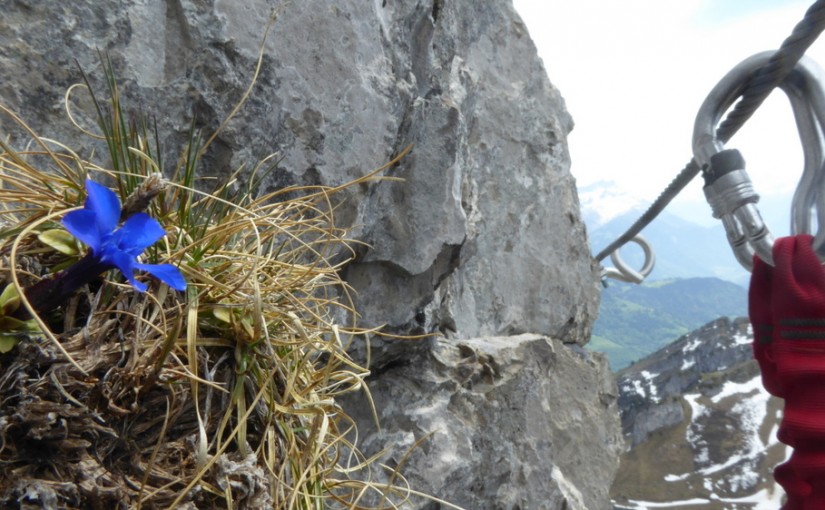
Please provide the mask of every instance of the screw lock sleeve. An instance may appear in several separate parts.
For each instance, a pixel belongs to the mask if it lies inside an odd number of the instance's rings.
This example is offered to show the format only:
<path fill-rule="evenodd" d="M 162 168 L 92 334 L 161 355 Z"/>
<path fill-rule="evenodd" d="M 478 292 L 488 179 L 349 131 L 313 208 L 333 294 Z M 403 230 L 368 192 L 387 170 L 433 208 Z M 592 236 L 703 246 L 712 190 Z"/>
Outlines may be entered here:
<path fill-rule="evenodd" d="M 746 167 L 744 158 L 737 149 L 725 149 L 711 156 L 709 166 L 703 174 L 706 186 L 712 185 L 717 179 L 730 172 L 737 170 L 745 170 Z"/>

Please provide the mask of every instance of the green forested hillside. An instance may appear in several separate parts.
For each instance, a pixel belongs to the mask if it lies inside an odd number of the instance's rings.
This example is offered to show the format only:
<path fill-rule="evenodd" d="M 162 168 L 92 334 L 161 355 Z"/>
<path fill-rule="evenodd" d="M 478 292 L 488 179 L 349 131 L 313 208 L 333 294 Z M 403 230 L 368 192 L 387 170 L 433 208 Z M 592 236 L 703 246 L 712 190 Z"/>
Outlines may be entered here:
<path fill-rule="evenodd" d="M 600 315 L 595 324 L 589 348 L 608 354 L 612 369 L 617 370 L 675 340 L 680 336 L 722 316 L 747 316 L 747 291 L 738 285 L 715 278 L 689 278 L 670 280 L 656 281 L 638 285 L 609 281 L 609 287 L 603 290 Z"/>

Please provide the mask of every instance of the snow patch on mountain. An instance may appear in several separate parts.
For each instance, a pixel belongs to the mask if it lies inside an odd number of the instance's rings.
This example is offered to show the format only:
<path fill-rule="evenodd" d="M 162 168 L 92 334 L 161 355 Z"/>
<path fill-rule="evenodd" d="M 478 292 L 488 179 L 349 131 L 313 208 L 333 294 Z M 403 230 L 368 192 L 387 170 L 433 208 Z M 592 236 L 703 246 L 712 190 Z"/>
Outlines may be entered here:
<path fill-rule="evenodd" d="M 631 447 L 623 457 L 619 475 L 611 491 L 616 509 L 636 510 L 661 508 L 684 509 L 697 507 L 760 510 L 774 509 L 781 506 L 783 490 L 772 478 L 772 469 L 790 456 L 790 449 L 776 440 L 781 404 L 764 389 L 758 369 L 751 353 L 752 331 L 746 319 L 721 319 L 682 337 L 672 344 L 620 372 L 618 379 L 623 427 Z"/>
<path fill-rule="evenodd" d="M 623 382 L 622 390 L 626 393 L 634 393 L 643 398 L 656 402 L 659 400 L 657 394 L 657 388 L 654 380 L 657 376 L 657 374 L 652 374 L 647 371 L 643 371 L 638 379 L 627 380 Z"/>
<path fill-rule="evenodd" d="M 710 400 L 714 403 L 719 403 L 722 399 L 733 396 L 748 395 L 752 393 L 757 393 L 761 395 L 766 394 L 762 385 L 761 378 L 758 376 L 744 383 L 738 383 L 730 381 L 726 381 L 722 389 L 718 394 L 714 395 Z M 768 401 L 765 398 L 765 403 Z"/>
<path fill-rule="evenodd" d="M 625 505 L 615 505 L 614 510 L 649 510 L 666 508 L 675 509 L 704 507 L 713 504 L 720 504 L 731 505 L 724 508 L 746 508 L 750 510 L 777 510 L 782 505 L 782 491 L 772 491 L 768 489 L 763 489 L 753 495 L 737 498 L 721 497 L 715 494 L 708 498 L 696 498 L 662 503 L 631 500 Z"/>

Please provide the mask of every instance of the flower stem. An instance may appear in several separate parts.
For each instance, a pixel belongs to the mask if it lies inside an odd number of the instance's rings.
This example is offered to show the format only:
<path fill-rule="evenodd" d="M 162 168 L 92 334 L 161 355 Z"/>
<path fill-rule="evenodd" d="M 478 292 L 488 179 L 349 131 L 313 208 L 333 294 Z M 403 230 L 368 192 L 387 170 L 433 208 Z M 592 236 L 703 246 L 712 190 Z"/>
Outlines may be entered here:
<path fill-rule="evenodd" d="M 113 268 L 113 264 L 101 262 L 90 250 L 82 259 L 55 276 L 41 281 L 23 290 L 24 295 L 38 315 L 42 315 L 65 303 L 80 287 L 97 279 L 101 273 Z M 24 321 L 32 318 L 27 308 L 22 306 L 11 317 Z"/>

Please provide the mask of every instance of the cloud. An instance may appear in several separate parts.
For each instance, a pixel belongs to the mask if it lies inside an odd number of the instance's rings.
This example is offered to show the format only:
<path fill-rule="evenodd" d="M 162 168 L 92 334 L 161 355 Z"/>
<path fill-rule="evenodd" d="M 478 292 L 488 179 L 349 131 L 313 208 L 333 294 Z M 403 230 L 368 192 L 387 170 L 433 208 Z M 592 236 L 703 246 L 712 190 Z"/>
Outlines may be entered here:
<path fill-rule="evenodd" d="M 694 14 L 694 19 L 699 23 L 705 25 L 723 25 L 736 22 L 744 17 L 767 12 L 780 11 L 791 7 L 797 9 L 801 8 L 802 12 L 811 4 L 811 0 L 705 0 L 700 3 Z"/>
<path fill-rule="evenodd" d="M 655 0 L 631 0 L 624 2 L 585 0 L 576 3 L 563 0 L 515 0 L 515 6 L 522 16 L 536 44 L 552 83 L 559 89 L 576 124 L 569 138 L 573 174 L 581 186 L 608 179 L 627 191 L 652 201 L 691 158 L 691 138 L 696 112 L 709 91 L 730 68 L 754 53 L 777 48 L 805 13 L 808 1 L 750 0 L 728 1 L 686 0 L 674 3 Z M 782 93 L 776 91 L 729 144 L 743 152 L 758 193 L 768 196 L 788 196 L 788 204 L 802 169 L 802 155 L 790 109 Z M 711 215 L 697 181 L 674 204 L 680 215 L 695 214 L 705 220 Z M 825 63 L 825 41 L 817 41 L 808 54 Z"/>

